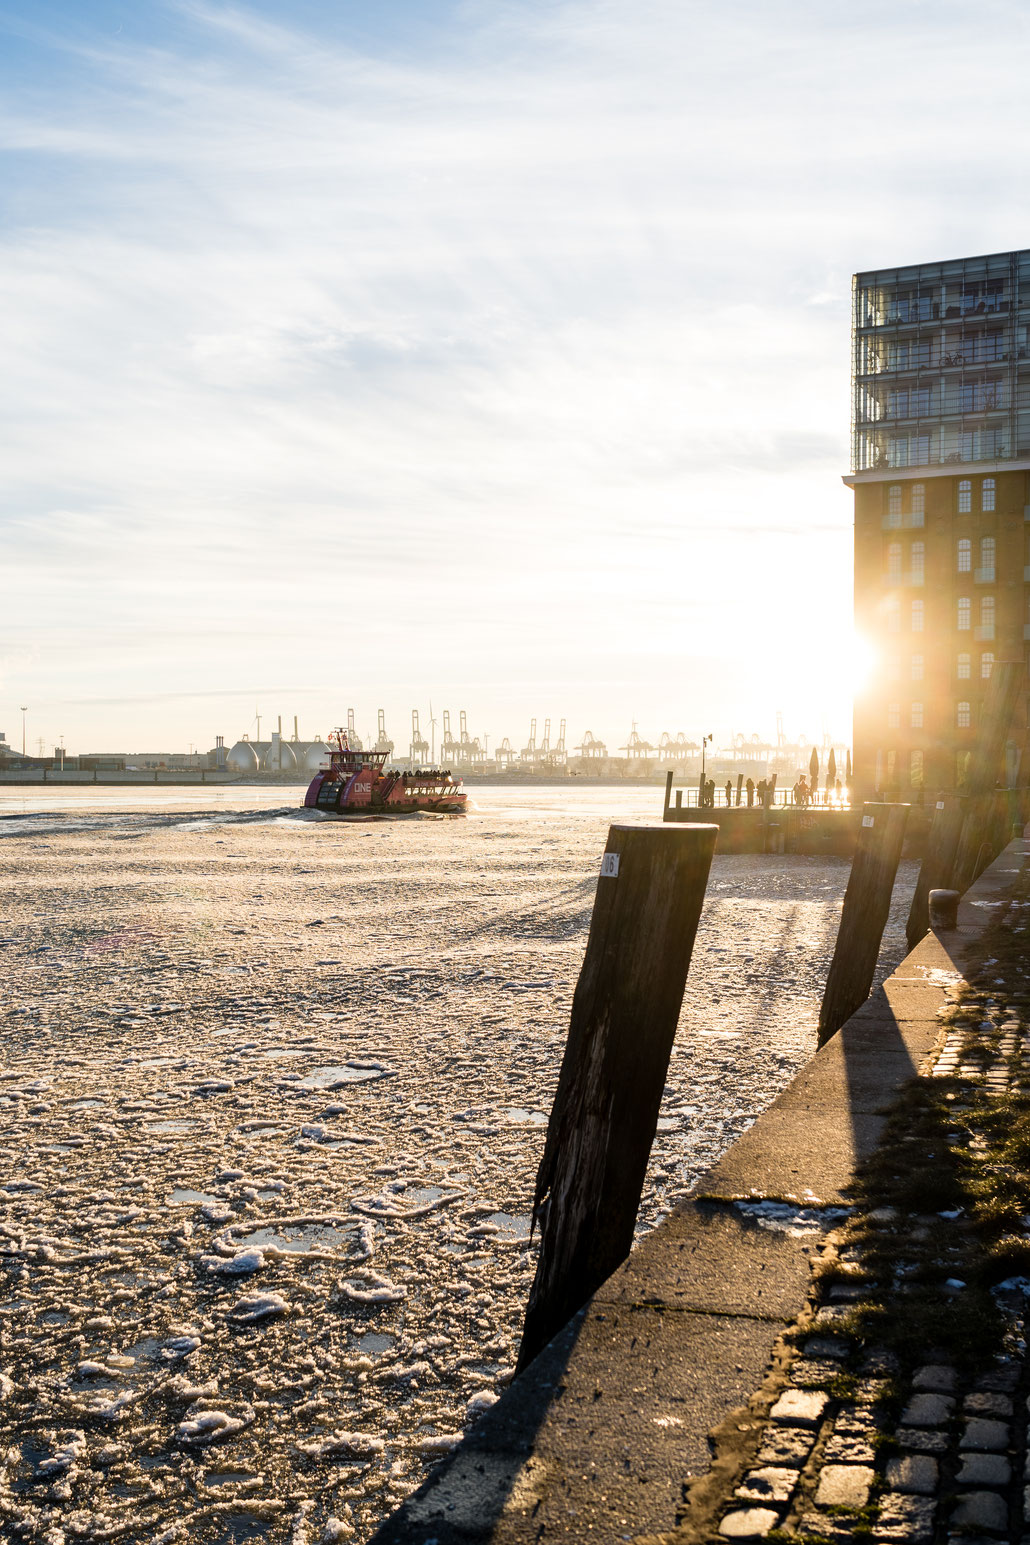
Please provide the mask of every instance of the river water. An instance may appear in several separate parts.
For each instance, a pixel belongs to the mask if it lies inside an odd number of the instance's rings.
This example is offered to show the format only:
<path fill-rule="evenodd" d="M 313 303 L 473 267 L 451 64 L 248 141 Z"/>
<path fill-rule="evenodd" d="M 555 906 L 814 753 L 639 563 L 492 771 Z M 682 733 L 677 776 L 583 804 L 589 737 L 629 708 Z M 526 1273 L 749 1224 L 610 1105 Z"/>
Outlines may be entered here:
<path fill-rule="evenodd" d="M 303 791 L 278 788 L 4 791 L 0 798 L 0 1013 L 5 1058 L 0 1081 L 0 1332 L 5 1342 L 3 1410 L 13 1437 L 0 1506 L 8 1526 L 58 1544 L 65 1538 L 363 1540 L 509 1379 L 533 1267 L 527 1215 L 609 822 L 660 819 L 661 789 L 481 788 L 467 817 L 342 824 L 296 811 Z M 846 861 L 787 857 L 715 858 L 638 1223 L 652 1227 L 808 1059 L 848 869 Z M 915 866 L 902 865 L 882 965 L 898 960 Z"/>

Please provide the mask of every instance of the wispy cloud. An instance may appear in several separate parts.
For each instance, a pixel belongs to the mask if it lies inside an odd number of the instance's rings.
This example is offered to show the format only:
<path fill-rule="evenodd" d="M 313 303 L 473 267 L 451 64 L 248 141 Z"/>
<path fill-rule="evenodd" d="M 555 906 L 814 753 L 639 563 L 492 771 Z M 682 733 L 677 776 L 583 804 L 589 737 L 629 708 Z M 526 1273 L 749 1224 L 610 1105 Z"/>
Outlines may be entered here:
<path fill-rule="evenodd" d="M 243 728 L 231 720 L 255 682 L 295 683 L 323 728 L 347 701 L 386 705 L 398 723 L 413 703 L 465 689 L 473 720 L 496 735 L 491 693 L 524 714 L 559 681 L 575 680 L 578 699 L 555 707 L 611 736 L 688 693 L 684 715 L 768 721 L 780 684 L 746 669 L 769 640 L 783 659 L 840 628 L 848 607 L 846 458 L 849 272 L 856 267 L 1024 242 L 1021 53 L 996 41 L 1026 39 L 1026 10 L 1014 3 L 983 7 L 975 30 L 958 4 L 875 4 L 854 15 L 820 3 L 703 5 L 697 0 L 466 4 L 421 16 L 419 53 L 370 12 L 350 36 L 336 6 L 291 13 L 268 0 L 259 8 L 193 3 L 149 11 L 132 33 L 18 23 L 34 65 L 9 82 L 0 130 L 10 173 L 0 243 L 8 368 L 0 384 L 7 439 L 0 545 L 9 591 L 5 623 L 31 650 L 7 666 L 2 694 L 46 704 L 81 700 L 84 738 L 137 740 L 117 706 L 150 694 L 182 741 Z M 843 716 L 844 689 L 813 679 L 790 698 L 810 734 L 822 709 Z M 973 80 L 992 81 L 988 114 Z M 685 683 L 685 658 L 709 662 Z"/>

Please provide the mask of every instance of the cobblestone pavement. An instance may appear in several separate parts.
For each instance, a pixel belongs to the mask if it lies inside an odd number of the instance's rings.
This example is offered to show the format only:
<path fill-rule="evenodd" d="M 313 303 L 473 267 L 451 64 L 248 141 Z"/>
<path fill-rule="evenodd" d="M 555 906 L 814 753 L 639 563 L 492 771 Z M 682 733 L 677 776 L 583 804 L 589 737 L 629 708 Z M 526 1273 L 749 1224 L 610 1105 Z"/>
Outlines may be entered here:
<path fill-rule="evenodd" d="M 951 993 L 937 1048 L 897 1106 L 880 1154 L 862 1177 L 852 1214 L 817 1241 L 811 1306 L 781 1348 L 786 1375 L 753 1402 L 759 1421 L 708 1528 L 710 1540 L 876 1541 L 973 1545 L 980 1541 L 1030 1541 L 1030 1468 L 1025 1318 L 1030 1282 L 1030 980 L 1026 966 L 1025 893 L 989 931 L 978 973 Z"/>

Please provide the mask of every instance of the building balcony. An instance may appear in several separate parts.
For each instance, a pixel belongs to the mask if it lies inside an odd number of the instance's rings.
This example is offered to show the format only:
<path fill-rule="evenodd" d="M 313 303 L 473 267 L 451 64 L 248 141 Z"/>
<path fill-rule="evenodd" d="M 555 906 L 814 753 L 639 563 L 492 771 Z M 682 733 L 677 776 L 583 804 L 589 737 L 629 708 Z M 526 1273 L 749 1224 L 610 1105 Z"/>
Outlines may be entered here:
<path fill-rule="evenodd" d="M 991 584 L 995 583 L 996 577 L 996 572 L 994 567 L 986 568 L 977 568 L 974 572 L 974 579 L 976 584 Z"/>
<path fill-rule="evenodd" d="M 995 639 L 995 628 L 994 624 L 982 624 L 975 627 L 974 632 L 974 638 L 978 641 L 987 641 Z"/>

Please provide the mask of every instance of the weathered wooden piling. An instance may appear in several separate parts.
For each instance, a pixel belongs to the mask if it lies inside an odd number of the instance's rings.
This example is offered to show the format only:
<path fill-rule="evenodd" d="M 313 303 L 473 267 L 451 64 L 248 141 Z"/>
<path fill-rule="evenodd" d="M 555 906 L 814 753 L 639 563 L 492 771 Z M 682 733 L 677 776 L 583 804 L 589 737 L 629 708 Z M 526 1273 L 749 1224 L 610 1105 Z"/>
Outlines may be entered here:
<path fill-rule="evenodd" d="M 863 804 L 856 851 L 844 899 L 838 935 L 820 1013 L 817 1044 L 823 1045 L 868 998 L 875 972 L 882 935 L 889 912 L 892 892 L 905 834 L 909 805 Z"/>
<path fill-rule="evenodd" d="M 931 889 L 949 887 L 965 815 L 963 801 L 955 796 L 948 796 L 937 801 L 927 840 L 927 844 L 912 900 L 906 927 L 907 944 L 911 951 L 929 930 L 928 899 Z"/>
<path fill-rule="evenodd" d="M 536 1184 L 532 1220 L 541 1230 L 541 1250 L 527 1308 L 517 1371 L 523 1370 L 629 1253 L 637 1212 L 718 829 L 715 825 L 673 824 L 661 826 L 611 826 L 602 863 L 584 961 L 573 1000 L 569 1033 Z"/>

